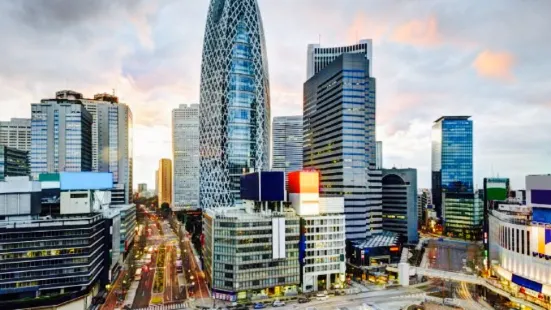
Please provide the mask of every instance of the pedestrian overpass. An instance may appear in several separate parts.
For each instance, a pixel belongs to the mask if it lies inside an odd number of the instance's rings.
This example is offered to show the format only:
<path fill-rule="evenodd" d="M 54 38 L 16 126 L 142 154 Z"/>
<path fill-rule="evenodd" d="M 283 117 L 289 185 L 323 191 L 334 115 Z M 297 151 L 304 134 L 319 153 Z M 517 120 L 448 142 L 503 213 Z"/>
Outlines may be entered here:
<path fill-rule="evenodd" d="M 435 269 L 410 266 L 409 267 L 408 283 L 409 281 L 409 277 L 418 275 L 419 276 L 423 276 L 431 278 L 437 278 L 452 281 L 463 282 L 483 286 L 497 294 L 505 297 L 514 302 L 525 306 L 535 310 L 544 310 L 546 309 L 522 299 L 512 296 L 510 293 L 505 291 L 500 288 L 493 285 L 483 278 L 475 275 L 470 275 L 454 272 L 444 271 Z M 402 278 L 399 270 L 405 270 L 405 264 L 410 265 L 406 263 L 400 263 L 401 268 L 391 265 L 387 266 L 386 271 L 398 273 L 398 279 Z M 404 283 L 401 280 L 400 283 Z"/>

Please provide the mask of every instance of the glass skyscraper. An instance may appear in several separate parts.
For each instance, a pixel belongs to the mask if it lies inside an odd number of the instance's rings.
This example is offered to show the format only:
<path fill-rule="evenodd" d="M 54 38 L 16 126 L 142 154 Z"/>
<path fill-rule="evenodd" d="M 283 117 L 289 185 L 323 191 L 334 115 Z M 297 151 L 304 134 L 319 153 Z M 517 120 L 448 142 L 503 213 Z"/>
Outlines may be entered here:
<path fill-rule="evenodd" d="M 40 103 L 31 105 L 31 149 L 30 154 L 31 160 L 31 173 L 35 179 L 42 173 L 69 172 L 92 171 L 92 116 L 83 105 L 80 100 L 64 99 L 44 99 Z"/>
<path fill-rule="evenodd" d="M 434 122 L 432 137 L 432 185 L 433 201 L 437 211 L 443 218 L 445 231 L 461 231 L 473 226 L 471 218 L 478 214 L 479 202 L 475 197 L 473 187 L 473 124 L 469 116 L 444 116 Z"/>
<path fill-rule="evenodd" d="M 207 208 L 231 206 L 239 199 L 240 175 L 251 170 L 264 170 L 269 168 L 270 134 L 270 103 L 267 59 L 263 28 L 257 0 L 212 0 L 208 11 L 203 48 L 200 97 L 200 208 Z"/>
<path fill-rule="evenodd" d="M 274 117 L 272 128 L 273 157 L 272 170 L 283 171 L 287 173 L 302 170 L 303 134 L 303 120 L 302 116 L 283 116 L 281 117 Z"/>
<path fill-rule="evenodd" d="M 375 167 L 375 79 L 369 76 L 369 60 L 361 53 L 344 53 L 318 72 L 304 84 L 304 137 L 303 164 L 306 169 L 317 169 L 320 173 L 320 195 L 325 197 L 330 196 L 340 196 L 345 198 L 346 239 L 362 241 L 381 230 L 382 224 L 380 170 L 378 176 L 370 173 Z M 374 182 L 376 177 L 380 182 Z"/>

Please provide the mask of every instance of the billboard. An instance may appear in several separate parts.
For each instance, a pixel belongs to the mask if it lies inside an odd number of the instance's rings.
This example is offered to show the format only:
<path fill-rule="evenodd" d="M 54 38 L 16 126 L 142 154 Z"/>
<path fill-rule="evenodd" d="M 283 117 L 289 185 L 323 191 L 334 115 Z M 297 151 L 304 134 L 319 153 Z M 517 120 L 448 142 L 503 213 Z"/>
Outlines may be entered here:
<path fill-rule="evenodd" d="M 551 228 L 543 226 L 532 226 L 531 229 L 530 239 L 531 251 L 534 256 L 545 257 L 551 257 Z"/>
<path fill-rule="evenodd" d="M 283 171 L 267 171 L 258 173 L 260 172 L 251 173 L 241 176 L 240 184 L 241 183 L 240 189 L 241 199 L 245 200 L 262 201 L 285 201 L 285 176 Z"/>
<path fill-rule="evenodd" d="M 75 190 L 105 190 L 113 188 L 113 178 L 112 173 L 83 172 L 82 172 L 64 172 L 60 174 L 60 188 L 62 191 Z"/>
<path fill-rule="evenodd" d="M 319 172 L 315 171 L 295 171 L 288 174 L 289 182 L 289 193 L 314 194 L 319 194 L 319 183 L 320 185 L 319 176 Z"/>

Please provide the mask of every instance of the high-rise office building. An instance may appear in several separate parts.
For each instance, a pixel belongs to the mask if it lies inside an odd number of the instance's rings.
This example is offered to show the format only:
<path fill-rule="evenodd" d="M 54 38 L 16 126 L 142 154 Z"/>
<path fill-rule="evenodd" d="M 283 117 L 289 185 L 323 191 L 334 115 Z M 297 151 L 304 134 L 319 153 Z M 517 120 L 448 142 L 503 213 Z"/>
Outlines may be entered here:
<path fill-rule="evenodd" d="M 273 146 L 272 161 L 272 170 L 283 171 L 287 173 L 302 170 L 303 150 L 303 121 L 302 116 L 283 116 L 281 117 L 274 117 L 272 127 L 272 140 Z"/>
<path fill-rule="evenodd" d="M 348 240 L 363 240 L 370 235 L 379 233 L 382 227 L 381 192 L 380 184 L 381 172 L 375 170 L 375 79 L 369 76 L 369 62 L 363 54 L 344 53 L 318 72 L 304 84 L 304 141 L 303 160 L 304 168 L 319 170 L 321 177 L 320 196 L 345 196 L 346 236 Z"/>
<path fill-rule="evenodd" d="M 132 113 L 128 105 L 119 102 L 118 97 L 106 93 L 94 95 L 93 99 L 84 98 L 82 94 L 71 90 L 64 90 L 56 92 L 56 99 L 75 100 L 79 100 L 85 107 L 92 116 L 92 171 L 99 172 L 112 172 L 115 185 L 114 194 L 123 205 L 129 203 L 132 197 L 133 187 L 133 124 Z"/>
<path fill-rule="evenodd" d="M 0 121 L 0 145 L 4 145 L 8 147 L 17 149 L 25 151 L 30 151 L 31 147 L 31 119 L 13 118 L 9 121 Z"/>
<path fill-rule="evenodd" d="M 361 54 L 370 62 L 369 70 L 369 76 L 373 76 L 372 71 L 372 39 L 365 39 L 358 42 L 360 43 L 349 46 L 329 47 L 323 47 L 319 44 L 309 44 L 307 52 L 307 79 L 309 79 L 329 64 L 331 63 L 342 54 L 346 53 Z"/>
<path fill-rule="evenodd" d="M 382 186 L 383 225 L 383 230 L 398 233 L 407 238 L 407 242 L 413 243 L 418 241 L 418 221 L 417 198 L 417 169 L 394 169 L 383 169 Z"/>
<path fill-rule="evenodd" d="M 376 141 L 376 163 L 375 168 L 378 169 L 383 169 L 383 145 L 382 141 Z"/>
<path fill-rule="evenodd" d="M 469 116 L 445 116 L 436 120 L 432 129 L 432 188 L 433 202 L 439 215 L 442 213 L 442 192 L 458 192 L 473 193 L 473 124 Z"/>
<path fill-rule="evenodd" d="M 41 173 L 49 173 L 66 171 L 71 172 L 92 171 L 92 134 L 91 130 L 93 119 L 80 100 L 72 99 L 43 99 L 40 103 L 32 104 L 31 142 L 30 158 L 32 175 L 36 178 Z"/>
<path fill-rule="evenodd" d="M 0 144 L 0 181 L 4 180 L 8 176 L 30 176 L 29 152 L 13 148 L 8 147 Z"/>
<path fill-rule="evenodd" d="M 264 33 L 257 0 L 227 0 L 225 1 L 211 1 L 206 24 L 202 61 L 200 96 L 200 207 L 205 208 L 231 206 L 239 197 L 239 176 L 251 170 L 268 170 L 270 161 L 270 103 L 267 54 L 264 39 Z"/>
<path fill-rule="evenodd" d="M 432 191 L 433 199 L 437 212 L 443 217 L 444 231 L 455 236 L 478 235 L 482 227 L 473 227 L 477 225 L 481 202 L 480 198 L 474 194 L 473 185 L 473 124 L 469 116 L 444 116 L 434 122 L 432 136 Z"/>
<path fill-rule="evenodd" d="M 172 111 L 172 140 L 173 162 L 173 210 L 184 208 L 198 208 L 199 192 L 199 107 L 198 103 L 189 105 L 180 105 L 179 108 Z"/>
<path fill-rule="evenodd" d="M 159 161 L 158 174 L 158 206 L 161 207 L 163 203 L 168 203 L 171 207 L 172 205 L 172 163 L 170 159 L 163 158 Z"/>

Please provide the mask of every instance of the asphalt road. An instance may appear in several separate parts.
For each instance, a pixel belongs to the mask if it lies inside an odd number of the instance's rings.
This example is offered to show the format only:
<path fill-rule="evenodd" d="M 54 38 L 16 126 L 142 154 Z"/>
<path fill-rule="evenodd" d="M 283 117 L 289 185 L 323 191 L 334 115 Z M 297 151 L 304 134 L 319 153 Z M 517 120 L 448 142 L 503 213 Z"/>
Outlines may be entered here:
<path fill-rule="evenodd" d="M 143 272 L 136 294 L 133 305 L 133 308 L 141 308 L 148 307 L 149 305 L 152 293 L 152 286 L 155 268 L 154 269 L 157 256 L 155 251 L 152 255 L 151 263 L 148 265 L 149 269 L 147 272 Z M 150 227 L 152 232 L 151 235 L 147 240 L 147 248 L 154 246 L 158 247 L 161 243 L 162 239 L 157 228 L 152 224 L 148 226 Z"/>
<path fill-rule="evenodd" d="M 209 291 L 205 279 L 204 273 L 200 269 L 194 256 L 190 239 L 186 236 L 184 239 L 184 249 L 182 254 L 184 274 L 186 281 L 190 285 L 187 289 L 189 296 L 198 299 L 209 298 Z"/>

